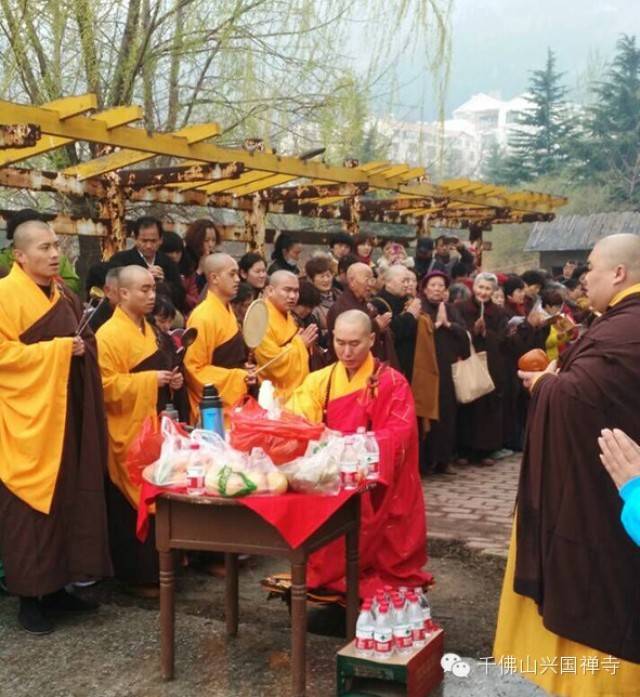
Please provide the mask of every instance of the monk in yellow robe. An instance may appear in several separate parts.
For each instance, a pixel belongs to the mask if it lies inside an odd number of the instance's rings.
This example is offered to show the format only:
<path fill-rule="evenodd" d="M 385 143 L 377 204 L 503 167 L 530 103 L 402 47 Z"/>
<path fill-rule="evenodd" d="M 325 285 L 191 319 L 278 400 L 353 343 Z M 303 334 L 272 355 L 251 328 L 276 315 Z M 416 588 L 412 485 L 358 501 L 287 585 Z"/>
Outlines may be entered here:
<path fill-rule="evenodd" d="M 311 324 L 303 330 L 299 329 L 291 312 L 298 303 L 299 293 L 299 278 L 292 272 L 281 270 L 273 273 L 265 290 L 265 296 L 269 317 L 268 329 L 261 343 L 255 351 L 258 367 L 262 366 L 276 358 L 273 362 L 260 373 L 261 378 L 270 380 L 276 389 L 276 395 L 285 401 L 303 381 L 309 372 L 309 347 L 317 340 L 318 330 L 316 323 Z"/>
<path fill-rule="evenodd" d="M 118 304 L 113 315 L 97 332 L 97 338 L 107 420 L 109 443 L 107 497 L 111 551 L 116 576 L 119 580 L 138 586 L 158 583 L 158 557 L 155 548 L 155 535 L 150 535 L 144 544 L 136 538 L 136 521 L 140 487 L 132 482 L 126 464 L 127 451 L 148 417 L 154 419 L 170 399 L 169 390 L 180 390 L 184 381 L 181 372 L 173 369 L 171 354 L 162 350 L 155 330 L 145 318 L 153 309 L 156 295 L 154 278 L 148 270 L 138 266 L 129 266 L 120 268 L 118 278 Z"/>
<path fill-rule="evenodd" d="M 19 623 L 29 632 L 42 635 L 53 630 L 50 611 L 94 611 L 97 607 L 65 592 L 64 586 L 72 582 L 100 578 L 111 575 L 108 545 L 103 483 L 106 464 L 106 441 L 102 395 L 93 334 L 89 329 L 76 336 L 83 313 L 78 299 L 57 279 L 61 256 L 57 236 L 44 221 L 30 220 L 17 226 L 14 236 L 15 261 L 8 276 L 0 280 L 0 551 L 9 591 L 20 597 Z"/>
<path fill-rule="evenodd" d="M 423 568 L 427 562 L 425 509 L 418 465 L 418 443 L 417 422 L 411 388 L 404 375 L 387 365 L 377 362 L 371 353 L 376 338 L 369 315 L 359 310 L 348 310 L 337 317 L 334 329 L 334 349 L 339 361 L 310 374 L 287 402 L 287 408 L 316 423 L 324 422 L 329 428 L 349 434 L 361 427 L 373 432 L 380 450 L 379 479 L 375 489 L 362 495 L 361 502 L 359 580 L 360 597 L 368 597 L 385 584 L 414 587 L 429 582 L 432 578 Z M 322 588 L 345 593 L 345 556 L 343 539 L 329 544 L 309 558 L 307 584 L 311 588 Z"/>
<path fill-rule="evenodd" d="M 503 586 L 493 656 L 511 672 L 519 671 L 550 693 L 564 697 L 631 697 L 640 693 L 640 553 L 620 522 L 621 498 L 601 465 L 597 440 L 604 428 L 618 428 L 637 440 L 640 436 L 640 237 L 635 233 L 605 236 L 591 251 L 586 279 L 587 292 L 592 308 L 601 314 L 578 341 L 562 355 L 559 371 L 553 363 L 545 373 L 519 373 L 532 394 L 517 499 L 517 509 Z"/>
<path fill-rule="evenodd" d="M 203 270 L 207 278 L 208 290 L 205 299 L 192 311 L 187 324 L 188 328 L 195 327 L 198 332 L 197 338 L 187 352 L 184 363 L 185 367 L 192 422 L 197 423 L 199 419 L 199 406 L 205 385 L 215 385 L 225 408 L 231 407 L 247 393 L 248 383 L 251 379 L 247 364 L 247 349 L 244 343 L 238 322 L 230 303 L 235 296 L 240 282 L 237 263 L 229 254 L 215 253 L 206 257 L 203 263 Z"/>

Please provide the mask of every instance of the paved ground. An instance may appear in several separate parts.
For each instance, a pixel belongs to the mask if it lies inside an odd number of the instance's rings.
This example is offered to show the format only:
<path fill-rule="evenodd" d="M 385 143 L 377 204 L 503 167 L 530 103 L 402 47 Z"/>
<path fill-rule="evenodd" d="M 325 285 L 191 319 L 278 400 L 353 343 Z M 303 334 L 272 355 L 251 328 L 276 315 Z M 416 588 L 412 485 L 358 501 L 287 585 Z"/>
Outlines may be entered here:
<path fill-rule="evenodd" d="M 85 592 L 103 603 L 97 616 L 68 620 L 48 637 L 30 638 L 16 626 L 16 599 L 0 595 L 0 697 L 202 697 L 286 697 L 289 693 L 289 615 L 282 601 L 267 602 L 259 584 L 260 577 L 282 569 L 281 562 L 255 558 L 241 575 L 241 621 L 239 637 L 229 640 L 225 637 L 223 621 L 223 581 L 185 569 L 180 579 L 177 606 L 176 681 L 165 684 L 159 677 L 158 609 L 156 601 L 134 599 L 126 594 L 111 580 Z M 430 540 L 428 569 L 436 576 L 436 585 L 430 593 L 435 618 L 445 627 L 445 651 L 470 657 L 471 675 L 464 679 L 448 673 L 443 686 L 430 697 L 543 697 L 545 693 L 517 675 L 502 676 L 498 668 L 475 661 L 490 654 L 518 473 L 518 461 L 513 458 L 491 468 L 463 467 L 457 477 L 435 476 L 424 479 Z M 343 639 L 308 635 L 308 697 L 330 697 L 335 694 L 335 652 L 345 643 Z"/>
<path fill-rule="evenodd" d="M 506 557 L 516 495 L 520 464 L 520 456 L 514 456 L 497 462 L 494 467 L 466 466 L 456 466 L 459 475 L 432 475 L 422 480 L 426 499 L 428 535 L 432 539 L 458 540 L 464 542 L 467 548 L 484 553 Z"/>

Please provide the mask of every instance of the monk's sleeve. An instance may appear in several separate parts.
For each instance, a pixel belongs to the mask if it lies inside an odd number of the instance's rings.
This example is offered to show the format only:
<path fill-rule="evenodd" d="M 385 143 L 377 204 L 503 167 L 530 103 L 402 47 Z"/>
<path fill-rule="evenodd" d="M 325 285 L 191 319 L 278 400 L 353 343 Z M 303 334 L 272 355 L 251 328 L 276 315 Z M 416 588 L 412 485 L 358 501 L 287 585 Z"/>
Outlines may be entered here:
<path fill-rule="evenodd" d="M 134 418 L 139 414 L 145 413 L 157 405 L 158 388 L 157 371 L 150 370 L 131 373 L 123 364 L 121 347 L 116 346 L 114 340 L 99 331 L 97 335 L 99 365 L 102 379 L 105 402 L 109 413 L 129 414 Z"/>
<path fill-rule="evenodd" d="M 317 374 L 310 374 L 298 388 L 293 393 L 287 402 L 285 408 L 290 411 L 301 416 L 314 423 L 318 423 L 322 422 L 323 416 L 323 409 L 324 393 L 318 379 L 319 375 Z"/>
<path fill-rule="evenodd" d="M 307 349 L 303 341 L 299 336 L 295 336 L 289 343 L 290 347 L 284 354 L 264 371 L 264 375 L 280 386 L 300 385 L 308 372 L 308 354 Z M 263 365 L 283 351 L 284 347 L 280 346 L 272 337 L 266 336 L 255 352 L 258 365 Z"/>
<path fill-rule="evenodd" d="M 245 379 L 248 371 L 236 368 L 228 368 L 212 365 L 212 354 L 216 347 L 211 327 L 206 324 L 201 318 L 193 318 L 189 323 L 189 327 L 195 327 L 198 331 L 198 338 L 186 353 L 184 364 L 188 382 L 191 390 L 201 396 L 205 385 L 215 385 L 222 401 L 225 406 L 231 406 L 237 403 L 247 392 L 247 385 Z"/>
<path fill-rule="evenodd" d="M 67 411 L 67 392 L 72 353 L 72 337 L 58 338 L 26 345 L 6 337 L 7 322 L 0 329 L 0 441 L 2 445 L 2 456 L 0 460 L 0 480 L 17 496 L 39 511 L 49 513 L 62 453 Z"/>
<path fill-rule="evenodd" d="M 379 476 L 379 483 L 388 486 L 392 484 L 396 478 L 396 470 L 404 464 L 406 455 L 413 446 L 413 441 L 417 441 L 417 429 L 414 402 L 409 385 L 404 381 L 396 380 L 385 392 L 378 395 L 378 399 L 383 399 L 389 406 L 386 418 L 382 427 L 375 429 L 375 435 L 380 451 Z"/>

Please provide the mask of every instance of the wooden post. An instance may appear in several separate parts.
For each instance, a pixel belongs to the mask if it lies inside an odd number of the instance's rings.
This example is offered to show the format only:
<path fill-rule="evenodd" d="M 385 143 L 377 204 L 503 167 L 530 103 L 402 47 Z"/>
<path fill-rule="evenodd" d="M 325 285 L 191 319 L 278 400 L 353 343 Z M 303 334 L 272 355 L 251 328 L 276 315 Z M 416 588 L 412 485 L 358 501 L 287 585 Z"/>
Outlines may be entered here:
<path fill-rule="evenodd" d="M 470 225 L 469 230 L 469 240 L 470 244 L 474 244 L 477 250 L 476 258 L 478 270 L 482 268 L 483 242 L 483 227 L 480 225 L 474 224 L 476 225 Z"/>
<path fill-rule="evenodd" d="M 247 251 L 255 251 L 265 258 L 266 224 L 266 203 L 260 199 L 260 195 L 257 193 L 252 196 L 252 210 L 244 213 L 245 230 L 247 234 Z"/>
<path fill-rule="evenodd" d="M 114 172 L 109 172 L 103 176 L 106 186 L 105 197 L 99 203 L 100 218 L 108 219 L 110 223 L 107 236 L 103 238 L 103 259 L 107 260 L 116 252 L 126 248 L 127 230 L 125 220 L 125 194 L 121 187 L 119 176 Z"/>

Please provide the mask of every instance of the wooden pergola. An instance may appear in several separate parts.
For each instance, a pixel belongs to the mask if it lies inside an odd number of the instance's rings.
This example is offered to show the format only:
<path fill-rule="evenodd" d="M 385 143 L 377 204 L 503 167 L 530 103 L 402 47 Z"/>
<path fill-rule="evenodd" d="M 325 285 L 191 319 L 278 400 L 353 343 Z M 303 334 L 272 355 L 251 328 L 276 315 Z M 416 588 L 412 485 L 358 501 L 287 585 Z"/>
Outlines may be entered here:
<path fill-rule="evenodd" d="M 226 238 L 244 241 L 250 249 L 262 250 L 265 242 L 265 220 L 267 213 L 295 214 L 312 218 L 339 219 L 347 232 L 357 234 L 361 222 L 399 223 L 414 227 L 416 236 L 429 235 L 429 226 L 469 228 L 471 240 L 481 239 L 483 231 L 495 224 L 553 220 L 557 208 L 567 203 L 564 197 L 526 191 L 513 191 L 481 182 L 459 179 L 432 184 L 423 168 L 388 162 L 345 162 L 343 166 L 333 166 L 317 160 L 322 149 L 289 157 L 265 149 L 261 141 L 248 139 L 241 148 L 222 147 L 214 142 L 221 130 L 217 123 L 196 124 L 172 133 L 155 133 L 130 125 L 144 117 L 140 106 L 121 106 L 99 112 L 94 94 L 69 97 L 35 107 L 0 100 L 0 186 L 66 195 L 74 203 L 71 215 L 59 214 L 51 221 L 58 233 L 100 236 L 105 259 L 126 245 L 128 204 L 164 204 L 234 209 L 243 215 L 244 231 L 228 233 Z M 89 143 L 96 157 L 59 171 L 45 171 L 15 166 L 74 143 Z M 159 157 L 174 164 L 168 167 L 145 168 L 139 165 Z M 90 211 L 79 215 L 78 210 Z"/>

